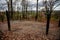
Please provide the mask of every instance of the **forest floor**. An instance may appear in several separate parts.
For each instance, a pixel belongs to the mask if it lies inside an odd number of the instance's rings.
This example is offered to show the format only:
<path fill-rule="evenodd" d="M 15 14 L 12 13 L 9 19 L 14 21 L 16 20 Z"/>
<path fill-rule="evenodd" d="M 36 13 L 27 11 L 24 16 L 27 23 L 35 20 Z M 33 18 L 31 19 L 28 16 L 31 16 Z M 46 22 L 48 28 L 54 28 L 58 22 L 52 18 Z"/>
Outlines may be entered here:
<path fill-rule="evenodd" d="M 4 23 L 0 22 L 0 31 L 1 29 L 3 33 L 0 32 L 0 36 L 1 38 L 0 39 L 3 40 L 59 40 L 60 35 L 59 32 L 60 34 L 60 29 L 55 22 L 54 24 L 50 23 L 49 32 L 49 33 L 46 37 L 46 23 L 45 22 L 41 22 L 31 21 L 12 21 L 10 22 L 11 26 L 11 31 L 8 31 L 8 27 L 7 22 L 2 22 Z"/>

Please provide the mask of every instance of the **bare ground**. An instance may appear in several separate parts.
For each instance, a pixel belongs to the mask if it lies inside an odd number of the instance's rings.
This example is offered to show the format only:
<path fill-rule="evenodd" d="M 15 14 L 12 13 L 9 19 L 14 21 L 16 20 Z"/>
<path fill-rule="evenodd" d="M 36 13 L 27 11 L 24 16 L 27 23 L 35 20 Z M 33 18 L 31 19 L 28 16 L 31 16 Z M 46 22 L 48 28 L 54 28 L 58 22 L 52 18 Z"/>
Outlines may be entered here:
<path fill-rule="evenodd" d="M 3 23 L 0 23 L 0 31 L 1 29 L 3 33 L 3 37 L 2 35 L 1 40 L 59 40 L 59 36 L 60 36 L 59 34 L 60 28 L 56 26 L 58 25 L 55 23 L 56 24 L 51 24 L 50 22 L 49 34 L 46 36 L 45 32 L 46 34 L 46 23 L 42 22 L 28 21 L 12 21 L 10 22 L 11 24 L 11 31 L 9 33 L 8 29 L 7 22 Z"/>

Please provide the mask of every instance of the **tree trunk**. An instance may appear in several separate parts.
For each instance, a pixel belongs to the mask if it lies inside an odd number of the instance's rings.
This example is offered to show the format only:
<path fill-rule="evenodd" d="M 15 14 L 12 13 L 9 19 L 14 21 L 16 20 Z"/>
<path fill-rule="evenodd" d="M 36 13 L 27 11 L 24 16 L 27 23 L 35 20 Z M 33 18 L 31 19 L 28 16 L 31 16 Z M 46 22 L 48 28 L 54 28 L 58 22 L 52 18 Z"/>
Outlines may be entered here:
<path fill-rule="evenodd" d="M 60 18 L 59 20 L 58 27 L 60 27 Z"/>
<path fill-rule="evenodd" d="M 32 6 L 31 8 L 31 15 L 32 13 Z"/>
<path fill-rule="evenodd" d="M 8 26 L 8 30 L 11 31 L 10 22 L 10 16 L 8 11 L 6 11 L 7 20 Z"/>
<path fill-rule="evenodd" d="M 27 4 L 26 7 L 26 20 L 28 15 L 27 14 Z"/>
<path fill-rule="evenodd" d="M 1 19 L 3 23 L 4 19 L 4 18 L 2 14 Z"/>
<path fill-rule="evenodd" d="M 48 10 L 47 19 L 46 30 L 46 35 L 48 35 L 49 27 L 51 16 L 52 11 L 49 12 Z"/>
<path fill-rule="evenodd" d="M 22 17 L 23 21 L 25 18 L 25 14 L 24 7 L 22 7 Z"/>
<path fill-rule="evenodd" d="M 4 16 L 2 12 L 0 16 L 2 23 L 4 20 Z"/>
<path fill-rule="evenodd" d="M 49 29 L 50 17 L 51 16 L 47 16 L 47 20 L 46 29 L 46 36 L 48 33 Z"/>

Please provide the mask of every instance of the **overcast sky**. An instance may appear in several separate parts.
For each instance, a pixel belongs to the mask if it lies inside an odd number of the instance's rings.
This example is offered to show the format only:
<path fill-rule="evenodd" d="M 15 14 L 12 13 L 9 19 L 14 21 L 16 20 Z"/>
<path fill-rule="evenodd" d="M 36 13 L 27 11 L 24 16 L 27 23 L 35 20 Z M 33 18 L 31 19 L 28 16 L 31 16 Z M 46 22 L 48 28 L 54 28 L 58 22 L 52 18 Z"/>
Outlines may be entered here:
<path fill-rule="evenodd" d="M 7 10 L 7 5 L 5 0 L 0 0 L 0 10 Z M 21 6 L 20 3 L 22 3 L 18 1 L 18 3 L 17 1 L 15 6 L 14 4 L 14 10 L 17 10 L 17 6 L 19 9 L 19 6 L 21 10 Z M 29 0 L 31 5 L 30 6 L 36 6 L 36 1 L 37 0 Z M 43 7 L 42 8 L 43 4 L 42 6 L 42 0 L 39 0 L 39 6 L 42 7 L 38 9 L 42 9 Z M 59 5 L 56 9 L 55 7 L 55 10 L 60 10 L 60 6 Z M 36 10 L 36 7 L 32 7 L 34 8 L 31 10 Z M 20 1 L 21 1 L 22 0 L 20 0 Z M 1 5 L 2 4 L 4 5 Z"/>

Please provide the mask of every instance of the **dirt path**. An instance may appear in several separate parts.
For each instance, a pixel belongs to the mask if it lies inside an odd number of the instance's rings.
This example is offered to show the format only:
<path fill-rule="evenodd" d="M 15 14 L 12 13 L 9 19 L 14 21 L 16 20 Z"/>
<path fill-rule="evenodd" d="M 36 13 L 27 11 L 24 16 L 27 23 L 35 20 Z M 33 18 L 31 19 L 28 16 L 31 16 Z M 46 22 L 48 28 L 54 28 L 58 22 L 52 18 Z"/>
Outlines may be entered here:
<path fill-rule="evenodd" d="M 11 21 L 11 32 L 8 32 L 7 23 L 2 23 L 0 26 L 2 31 L 5 32 L 5 36 L 6 35 L 10 38 L 5 39 L 7 40 L 11 39 L 9 40 L 15 40 L 13 39 L 18 40 L 57 40 L 59 35 L 59 28 L 54 24 L 50 24 L 49 35 L 47 36 L 45 35 L 46 27 L 46 23 L 41 22 L 29 21 Z M 13 37 L 12 38 L 12 36 L 13 36 Z"/>

